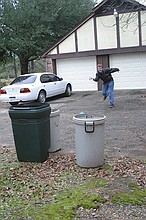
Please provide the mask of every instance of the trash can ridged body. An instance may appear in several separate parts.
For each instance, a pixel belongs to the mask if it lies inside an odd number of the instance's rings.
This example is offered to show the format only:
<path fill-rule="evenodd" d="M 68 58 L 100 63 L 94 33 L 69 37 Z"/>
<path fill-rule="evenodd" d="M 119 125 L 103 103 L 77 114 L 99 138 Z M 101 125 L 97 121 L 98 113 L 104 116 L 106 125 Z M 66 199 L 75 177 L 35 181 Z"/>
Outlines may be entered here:
<path fill-rule="evenodd" d="M 50 142 L 51 140 L 50 145 L 49 152 L 55 152 L 61 149 L 60 133 L 60 113 L 59 109 L 51 109 L 50 120 Z"/>
<path fill-rule="evenodd" d="M 9 115 L 11 119 L 13 132 L 14 139 L 17 155 L 18 160 L 24 162 L 44 162 L 48 157 L 48 149 L 50 146 L 50 116 L 51 108 L 49 104 L 47 103 L 41 104 L 35 103 L 31 103 L 33 104 L 27 104 L 15 106 L 11 106 L 9 110 Z"/>
<path fill-rule="evenodd" d="M 82 167 L 97 167 L 102 165 L 104 161 L 104 144 L 105 126 L 105 122 L 106 116 L 102 115 L 103 116 L 94 115 L 90 116 L 86 114 L 82 114 L 84 115 L 77 115 L 73 117 L 73 120 L 75 124 L 75 138 L 76 156 L 76 160 L 78 165 Z"/>

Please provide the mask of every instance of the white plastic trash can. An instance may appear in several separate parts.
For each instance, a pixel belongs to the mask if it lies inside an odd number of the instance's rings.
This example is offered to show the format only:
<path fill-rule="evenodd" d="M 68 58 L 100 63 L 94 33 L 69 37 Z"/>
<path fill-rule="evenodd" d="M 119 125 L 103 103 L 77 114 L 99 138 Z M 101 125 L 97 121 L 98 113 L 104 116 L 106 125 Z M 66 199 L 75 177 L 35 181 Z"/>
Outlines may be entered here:
<path fill-rule="evenodd" d="M 104 146 L 105 126 L 106 115 L 100 115 L 102 116 L 97 115 L 79 114 L 81 115 L 74 115 L 73 119 L 75 126 L 75 139 L 76 157 L 76 161 L 79 166 L 84 167 L 97 167 L 102 165 L 104 161 Z"/>
<path fill-rule="evenodd" d="M 60 113 L 59 109 L 51 109 L 50 120 L 50 148 L 47 150 L 50 152 L 55 152 L 61 149 L 60 133 Z"/>

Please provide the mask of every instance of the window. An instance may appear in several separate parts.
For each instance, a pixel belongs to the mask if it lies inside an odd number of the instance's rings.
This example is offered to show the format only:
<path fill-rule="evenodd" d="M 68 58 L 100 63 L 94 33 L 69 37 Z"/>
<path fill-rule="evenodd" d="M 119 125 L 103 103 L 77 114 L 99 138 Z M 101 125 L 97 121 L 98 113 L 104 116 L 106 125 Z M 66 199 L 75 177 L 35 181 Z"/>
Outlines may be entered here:
<path fill-rule="evenodd" d="M 60 78 L 58 76 L 51 74 L 43 74 L 40 79 L 41 82 L 44 83 L 51 82 L 60 81 Z"/>
<path fill-rule="evenodd" d="M 55 81 L 60 81 L 60 79 L 57 75 L 49 74 L 50 79 L 54 82 Z"/>
<path fill-rule="evenodd" d="M 46 83 L 51 82 L 50 78 L 48 74 L 44 74 L 40 77 L 40 81 L 43 83 Z"/>
<path fill-rule="evenodd" d="M 31 75 L 29 76 L 22 76 L 18 77 L 11 82 L 10 85 L 17 84 L 30 84 L 35 82 L 36 78 L 36 76 L 35 75 Z"/>

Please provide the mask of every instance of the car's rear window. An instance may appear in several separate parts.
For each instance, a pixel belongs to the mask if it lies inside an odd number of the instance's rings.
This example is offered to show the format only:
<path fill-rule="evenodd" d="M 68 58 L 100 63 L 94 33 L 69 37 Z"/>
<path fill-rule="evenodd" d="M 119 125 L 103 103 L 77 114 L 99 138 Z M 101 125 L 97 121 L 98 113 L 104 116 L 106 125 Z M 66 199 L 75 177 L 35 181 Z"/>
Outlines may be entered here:
<path fill-rule="evenodd" d="M 36 78 L 36 76 L 35 75 L 31 75 L 29 76 L 22 76 L 18 77 L 11 82 L 10 85 L 19 84 L 30 84 L 35 82 Z"/>

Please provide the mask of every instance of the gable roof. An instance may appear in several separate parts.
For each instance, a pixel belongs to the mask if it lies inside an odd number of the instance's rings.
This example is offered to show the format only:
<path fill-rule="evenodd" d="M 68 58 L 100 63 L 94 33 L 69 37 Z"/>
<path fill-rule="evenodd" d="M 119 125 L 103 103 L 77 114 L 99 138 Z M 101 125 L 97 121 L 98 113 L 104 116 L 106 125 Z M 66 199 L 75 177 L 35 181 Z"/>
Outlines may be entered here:
<path fill-rule="evenodd" d="M 134 6 L 135 7 L 144 8 L 146 7 L 142 4 L 141 4 L 138 2 L 134 0 L 112 0 L 114 1 L 108 0 L 104 0 L 100 2 L 97 6 L 93 8 L 93 11 L 95 11 L 101 7 L 101 6 L 105 5 L 105 7 L 108 6 L 114 7 L 115 6 L 121 6 L 119 5 L 126 3 L 124 4 L 128 4 L 132 6 L 133 7 Z"/>
<path fill-rule="evenodd" d="M 106 14 L 113 13 L 113 9 L 116 8 L 120 13 L 124 13 L 126 8 L 127 13 L 128 12 L 129 12 L 141 10 L 146 10 L 146 6 L 134 0 L 102 0 L 98 5 L 93 8 L 91 13 L 85 18 L 68 33 L 55 44 L 44 53 L 43 53 L 42 57 L 44 57 L 51 51 L 56 47 L 68 37 L 74 32 L 91 18 L 95 15 L 102 16 L 100 15 Z"/>
<path fill-rule="evenodd" d="M 96 7 L 93 8 L 93 12 L 97 13 L 99 10 L 100 8 L 100 11 L 105 12 L 109 11 L 115 7 L 120 11 L 122 11 L 122 8 L 124 8 L 124 10 L 131 10 L 146 9 L 146 6 L 145 6 L 134 0 L 103 0 L 103 1 L 99 3 Z"/>

